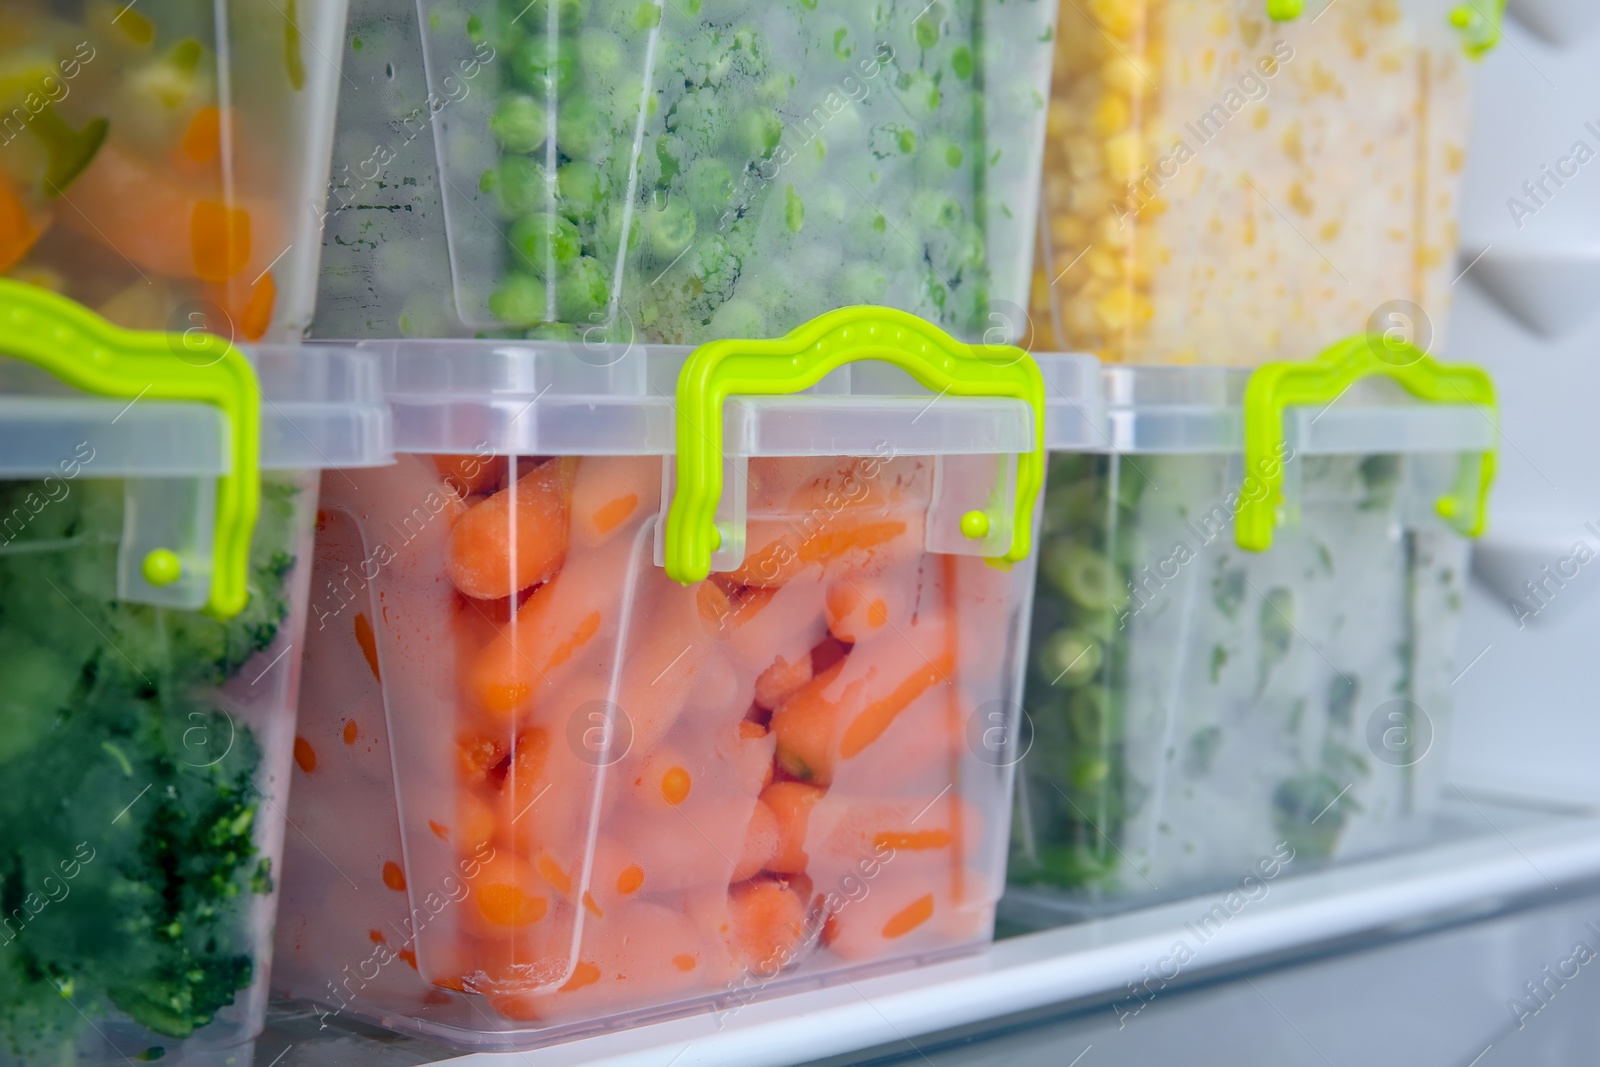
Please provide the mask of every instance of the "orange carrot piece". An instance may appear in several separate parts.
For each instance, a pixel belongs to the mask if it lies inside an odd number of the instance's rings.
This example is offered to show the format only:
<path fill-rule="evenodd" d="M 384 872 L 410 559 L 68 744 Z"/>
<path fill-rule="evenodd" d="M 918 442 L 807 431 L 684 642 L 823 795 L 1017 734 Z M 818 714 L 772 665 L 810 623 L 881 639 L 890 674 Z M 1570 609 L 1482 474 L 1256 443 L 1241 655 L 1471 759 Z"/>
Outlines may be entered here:
<path fill-rule="evenodd" d="M 781 845 L 779 822 L 773 810 L 765 802 L 758 800 L 753 809 L 749 827 L 732 879 L 739 881 L 750 879 L 775 861 Z"/>
<path fill-rule="evenodd" d="M 499 486 L 507 468 L 507 458 L 497 456 L 481 456 L 473 454 L 436 454 L 433 459 L 436 468 L 448 487 L 463 497 L 479 493 L 491 491 Z"/>
<path fill-rule="evenodd" d="M 473 916 L 489 928 L 513 928 L 529 926 L 542 920 L 549 911 L 550 901 L 543 889 L 543 879 L 525 862 L 502 851 L 483 864 L 478 876 L 472 883 Z"/>
<path fill-rule="evenodd" d="M 304 773 L 309 774 L 315 771 L 317 764 L 316 752 L 310 742 L 303 737 L 296 737 L 293 746 L 293 754 L 296 763 Z"/>
<path fill-rule="evenodd" d="M 356 641 L 375 679 L 381 682 L 381 677 L 375 633 L 371 624 L 365 613 L 358 612 L 354 617 L 353 625 Z"/>
<path fill-rule="evenodd" d="M 811 655 L 806 654 L 793 663 L 788 662 L 780 655 L 755 681 L 755 702 L 757 706 L 767 710 L 774 710 L 813 678 Z"/>
<path fill-rule="evenodd" d="M 202 281 L 221 282 L 238 275 L 249 261 L 251 249 L 251 235 L 250 218 L 247 212 L 216 200 L 201 199 L 192 204 L 189 228 L 193 275 Z"/>
<path fill-rule="evenodd" d="M 455 587 L 470 598 L 489 599 L 504 597 L 550 579 L 564 564 L 568 542 L 567 518 L 571 462 L 558 460 L 541 465 L 509 487 L 469 509 L 453 527 L 447 551 L 446 571 Z"/>
<path fill-rule="evenodd" d="M 633 521 L 653 513 L 658 509 L 662 476 L 660 459 L 655 457 L 594 456 L 580 459 L 572 493 L 572 536 L 575 543 L 589 547 L 601 544 Z"/>
<path fill-rule="evenodd" d="M 7 270 L 21 260 L 37 241 L 47 227 L 50 220 L 47 213 L 30 211 L 4 172 L 0 172 L 0 272 Z"/>
<path fill-rule="evenodd" d="M 759 975 L 768 976 L 776 974 L 796 958 L 803 932 L 805 901 L 783 882 L 765 879 L 733 885 L 728 892 L 735 940 L 750 970 Z"/>
<path fill-rule="evenodd" d="M 748 535 L 751 543 L 763 545 L 760 549 L 747 555 L 745 562 L 728 576 L 741 584 L 765 587 L 783 586 L 808 567 L 850 555 L 869 559 L 875 550 L 889 545 L 908 533 L 906 518 L 865 518 L 855 514 L 832 515 L 812 529 L 800 524 L 750 522 Z"/>
<path fill-rule="evenodd" d="M 464 671 L 468 698 L 494 717 L 509 717 L 523 708 L 539 689 L 551 680 L 551 674 L 578 655 L 603 629 L 608 618 L 615 619 L 625 585 L 621 578 L 633 563 L 630 544 L 620 540 L 601 549 L 576 553 L 553 579 L 536 589 L 516 612 L 512 625 L 502 627 Z"/>
<path fill-rule="evenodd" d="M 760 798 L 760 806 L 766 807 L 773 815 L 777 831 L 777 845 L 772 856 L 767 863 L 767 869 L 779 874 L 801 874 L 806 870 L 809 860 L 805 847 L 811 810 L 824 793 L 821 788 L 801 782 L 777 781 L 765 787 Z"/>
<path fill-rule="evenodd" d="M 866 704 L 847 726 L 839 743 L 839 754 L 846 759 L 859 755 L 867 746 L 878 739 L 900 713 L 931 686 L 949 680 L 954 668 L 953 655 L 947 651 L 920 665 L 889 692 L 878 699 Z"/>
<path fill-rule="evenodd" d="M 390 889 L 397 892 L 405 891 L 407 884 L 402 868 L 395 861 L 386 861 L 383 866 L 381 874 L 383 883 Z"/>
<path fill-rule="evenodd" d="M 777 764 L 787 773 L 802 781 L 826 786 L 832 779 L 837 727 L 840 711 L 839 697 L 830 699 L 824 695 L 839 677 L 847 661 L 841 660 L 831 668 L 804 685 L 773 712 L 770 727 L 777 740 Z"/>
<path fill-rule="evenodd" d="M 881 581 L 861 575 L 846 575 L 829 587 L 826 597 L 827 619 L 830 633 L 841 642 L 855 644 L 880 632 L 890 621 L 890 598 L 894 595 Z"/>
<path fill-rule="evenodd" d="M 918 898 L 891 916 L 882 926 L 882 936 L 886 939 L 892 940 L 903 936 L 920 926 L 934 915 L 934 897 L 930 892 Z"/>

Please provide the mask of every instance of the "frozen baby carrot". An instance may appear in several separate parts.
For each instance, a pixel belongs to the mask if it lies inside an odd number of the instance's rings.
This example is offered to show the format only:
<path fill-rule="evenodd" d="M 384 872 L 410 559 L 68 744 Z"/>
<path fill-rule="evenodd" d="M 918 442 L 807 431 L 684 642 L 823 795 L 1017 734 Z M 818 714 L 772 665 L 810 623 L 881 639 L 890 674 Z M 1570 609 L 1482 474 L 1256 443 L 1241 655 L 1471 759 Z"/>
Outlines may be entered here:
<path fill-rule="evenodd" d="M 605 627 L 615 627 L 630 568 L 649 563 L 633 559 L 635 543 L 620 538 L 599 549 L 573 553 L 559 574 L 533 592 L 517 611 L 512 623 L 500 630 L 466 670 L 466 694 L 492 717 L 506 717 L 526 708 L 535 691 L 548 683 L 553 673 L 589 649 Z"/>
<path fill-rule="evenodd" d="M 736 881 L 750 879 L 771 865 L 777 858 L 781 842 L 778 820 L 772 809 L 764 801 L 758 800 L 752 812 L 743 847 L 738 857 L 733 876 Z"/>
<path fill-rule="evenodd" d="M 842 511 L 813 523 L 809 520 L 791 522 L 753 521 L 748 524 L 747 543 L 756 547 L 729 577 L 740 584 L 767 587 L 782 586 L 812 565 L 842 560 L 861 565 L 871 560 L 875 551 L 886 551 L 894 542 L 905 537 L 910 527 L 907 515 L 864 515 Z"/>
<path fill-rule="evenodd" d="M 46 212 L 30 210 L 5 173 L 0 170 L 0 272 L 6 271 L 23 257 L 47 228 L 51 217 Z"/>
<path fill-rule="evenodd" d="M 853 644 L 882 632 L 891 620 L 890 604 L 896 593 L 881 580 L 857 574 L 843 576 L 829 586 L 826 596 L 827 618 L 830 633 L 841 642 Z"/>
<path fill-rule="evenodd" d="M 447 486 L 462 496 L 494 491 L 500 484 L 506 473 L 509 459 L 500 456 L 468 454 L 439 454 L 432 457 L 436 468 Z"/>
<path fill-rule="evenodd" d="M 821 788 L 801 782 L 775 781 L 765 788 L 761 795 L 761 803 L 772 812 L 777 829 L 778 842 L 773 857 L 768 861 L 767 869 L 779 874 L 801 874 L 808 867 L 808 857 L 805 849 L 810 813 L 824 792 Z"/>
<path fill-rule="evenodd" d="M 872 649 L 859 649 L 799 690 L 773 714 L 771 726 L 778 739 L 778 765 L 796 778 L 824 786 L 832 782 L 838 761 L 854 759 L 876 741 L 906 708 L 932 686 L 948 684 L 955 664 L 948 650 L 925 654 L 918 644 L 895 633 L 874 642 Z"/>
<path fill-rule="evenodd" d="M 572 491 L 572 537 L 575 544 L 588 546 L 601 544 L 629 524 L 658 510 L 662 476 L 660 457 L 606 457 L 581 458 Z"/>
<path fill-rule="evenodd" d="M 551 897 L 549 888 L 529 863 L 502 850 L 483 865 L 477 877 L 471 883 L 471 901 L 468 914 L 476 928 L 488 933 L 506 929 L 530 926 L 545 918 L 550 909 Z"/>
<path fill-rule="evenodd" d="M 794 663 L 789 662 L 781 655 L 756 679 L 754 699 L 756 704 L 763 709 L 772 710 L 780 705 L 813 677 L 811 657 L 809 651 L 797 657 Z"/>
<path fill-rule="evenodd" d="M 735 939 L 749 970 L 760 976 L 773 976 L 797 958 L 804 930 L 805 900 L 784 882 L 772 878 L 732 885 L 728 893 Z"/>
<path fill-rule="evenodd" d="M 546 462 L 496 494 L 470 508 L 452 528 L 447 554 L 446 572 L 457 589 L 468 596 L 483 599 L 501 598 L 548 580 L 562 567 L 568 547 L 568 501 L 574 464 L 564 459 Z"/>

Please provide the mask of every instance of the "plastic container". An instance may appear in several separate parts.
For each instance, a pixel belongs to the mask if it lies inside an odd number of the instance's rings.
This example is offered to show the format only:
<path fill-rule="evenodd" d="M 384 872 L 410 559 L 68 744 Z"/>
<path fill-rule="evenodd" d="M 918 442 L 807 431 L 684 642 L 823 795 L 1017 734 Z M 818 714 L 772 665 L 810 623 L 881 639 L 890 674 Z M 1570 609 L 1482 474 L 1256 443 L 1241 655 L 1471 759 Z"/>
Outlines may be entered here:
<path fill-rule="evenodd" d="M 1478 530 L 1498 436 L 1492 388 L 1480 371 L 1435 364 L 1418 353 L 1356 338 L 1312 363 L 1272 365 L 1254 373 L 1225 368 L 1113 367 L 1105 370 L 1105 445 L 1096 452 L 1055 451 L 1049 463 L 1026 699 L 1034 743 L 1022 765 L 1009 870 L 1019 903 L 1069 913 L 1237 884 L 1248 876 L 1395 849 L 1425 838 L 1441 794 L 1468 550 L 1463 531 Z M 1048 379 L 1054 357 L 1040 357 Z"/>
<path fill-rule="evenodd" d="M 181 0 L 137 7 L 114 0 L 2 0 L 0 16 L 8 31 L 0 45 L 0 273 L 63 293 L 124 327 L 175 331 L 200 328 L 238 340 L 293 340 L 309 325 L 315 300 L 321 224 L 338 87 L 345 0 Z"/>
<path fill-rule="evenodd" d="M 402 461 L 392 469 L 325 478 L 302 732 L 316 766 L 296 779 L 276 980 L 287 994 L 462 1048 L 524 1048 L 670 1013 L 737 1010 L 752 998 L 874 967 L 901 967 L 985 943 L 1001 889 L 1031 564 L 994 565 L 1025 553 L 1042 458 L 1038 373 L 1019 349 L 968 349 L 908 315 L 846 308 L 776 342 L 722 342 L 695 349 L 468 342 L 385 344 Z"/>
<path fill-rule="evenodd" d="M 1305 360 L 1352 332 L 1397 330 L 1424 350 L 1439 351 L 1456 266 L 1457 217 L 1469 124 L 1469 62 L 1498 40 L 1499 4 L 1457 5 L 1447 0 L 1314 0 L 1295 21 L 1273 21 L 1261 0 L 1130 0 L 1061 6 L 1048 127 L 1040 247 L 1031 308 L 1036 349 L 1093 352 L 1110 361 L 1255 365 L 1277 360 Z"/>
<path fill-rule="evenodd" d="M 258 346 L 245 359 L 217 341 L 111 330 L 79 307 L 29 286 L 0 281 L 0 456 L 0 846 L 0 1065 L 99 1067 L 138 1061 L 247 1067 L 264 1014 L 300 660 L 289 652 L 302 638 L 320 463 L 356 466 L 386 458 L 388 421 L 373 357 L 346 348 L 306 353 Z"/>
<path fill-rule="evenodd" d="M 328 279 L 324 295 L 335 305 L 389 320 L 402 307 L 411 335 L 451 333 L 693 344 L 721 337 L 777 335 L 835 307 L 870 301 L 919 314 L 969 341 L 1012 341 L 1021 335 L 1029 281 L 1054 7 L 1045 0 L 893 0 L 866 6 L 834 0 L 764 4 L 614 0 L 525 4 L 506 0 L 419 0 L 420 28 L 392 6 L 356 4 L 351 43 L 380 84 L 340 120 L 358 154 L 335 174 L 334 205 L 352 211 L 337 232 L 360 231 L 336 257 L 349 268 Z M 453 284 L 453 307 L 437 306 L 441 233 Z M 373 210 L 402 202 L 427 213 L 388 217 Z M 354 336 L 331 316 L 323 336 Z M 426 62 L 427 84 L 417 82 L 418 45 Z M 430 140 L 438 163 L 418 158 Z"/>

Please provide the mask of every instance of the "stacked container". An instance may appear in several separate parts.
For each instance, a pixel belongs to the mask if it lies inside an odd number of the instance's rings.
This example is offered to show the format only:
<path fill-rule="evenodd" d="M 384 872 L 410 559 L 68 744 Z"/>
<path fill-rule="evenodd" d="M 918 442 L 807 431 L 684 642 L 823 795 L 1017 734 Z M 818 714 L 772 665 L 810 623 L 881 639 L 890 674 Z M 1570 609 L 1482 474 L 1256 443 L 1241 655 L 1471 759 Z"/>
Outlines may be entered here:
<path fill-rule="evenodd" d="M 62 292 L 123 327 L 177 331 L 200 329 L 245 341 L 296 339 L 312 316 L 345 10 L 344 0 L 185 0 L 140 7 L 111 0 L 74 0 L 68 3 L 4 0 L 0 14 L 7 30 L 0 44 L 0 273 Z"/>
<path fill-rule="evenodd" d="M 319 466 L 357 467 L 387 460 L 387 417 L 372 356 L 347 349 L 231 348 L 216 337 L 123 332 L 42 289 L 1 282 L 0 507 L 0 819 L 0 1062 L 9 1065 L 107 1064 L 140 1061 L 247 1065 L 264 1016 L 299 664 Z"/>
<path fill-rule="evenodd" d="M 1458 203 L 1468 129 L 1468 57 L 1480 55 L 1498 39 L 1498 4 L 1457 5 L 1440 0 L 1315 0 L 1308 5 L 1257 0 L 1131 0 L 1062 6 L 1049 118 L 1040 248 L 1031 309 L 1037 347 L 1094 352 L 1111 361 L 1254 365 L 1281 359 L 1303 360 L 1353 333 L 1396 331 L 1423 349 L 1438 349 L 1455 267 Z"/>
<path fill-rule="evenodd" d="M 902 966 L 986 942 L 1002 883 L 1031 565 L 1024 561 L 1041 465 L 1042 392 L 1033 362 L 1016 348 L 966 348 L 911 315 L 848 308 L 776 342 L 716 342 L 696 350 L 527 342 L 388 343 L 384 348 L 403 459 L 394 469 L 328 477 L 307 661 L 304 740 L 316 763 L 296 782 L 281 934 L 279 983 L 295 996 L 462 1047 L 525 1047 L 662 1013 L 736 1009 L 753 997 L 869 966 Z"/>
<path fill-rule="evenodd" d="M 1415 349 L 1375 337 L 1352 340 L 1311 363 L 1240 369 L 1117 366 L 1104 371 L 1104 445 L 1090 454 L 1051 447 L 1026 702 L 1034 737 L 1020 779 L 1010 875 L 1020 913 L 1072 914 L 1135 897 L 1172 896 L 1237 883 L 1244 877 L 1402 847 L 1425 838 L 1439 801 L 1469 534 L 1480 529 L 1497 436 L 1492 389 L 1482 371 L 1436 364 Z M 1041 358 L 1049 380 L 1057 358 Z"/>
<path fill-rule="evenodd" d="M 720 337 L 777 336 L 830 308 L 868 302 L 916 313 L 964 340 L 1013 341 L 1023 333 L 1054 8 L 1045 0 L 949 0 L 858 5 L 831 0 L 757 5 L 619 0 L 592 3 L 422 0 L 419 20 L 392 5 L 356 5 L 348 63 L 371 93 L 351 94 L 341 124 L 333 190 L 335 208 L 319 335 L 494 336 L 697 344 Z M 441 303 L 437 282 L 447 275 L 452 285 Z"/>

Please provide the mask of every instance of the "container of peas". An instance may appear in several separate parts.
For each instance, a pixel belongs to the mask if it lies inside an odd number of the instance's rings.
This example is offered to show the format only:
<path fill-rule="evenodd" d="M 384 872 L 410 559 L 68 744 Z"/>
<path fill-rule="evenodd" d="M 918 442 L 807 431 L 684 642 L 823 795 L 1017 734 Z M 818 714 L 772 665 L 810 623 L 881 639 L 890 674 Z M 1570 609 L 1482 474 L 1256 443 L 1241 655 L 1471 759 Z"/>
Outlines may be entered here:
<path fill-rule="evenodd" d="M 1492 385 L 1475 369 L 1436 364 L 1410 346 L 1359 336 L 1304 364 L 1268 364 L 1254 373 L 1222 368 L 1131 366 L 1104 369 L 1104 446 L 1098 454 L 1056 450 L 1049 462 L 1025 704 L 1034 742 L 1021 767 L 1008 878 L 1020 914 L 1079 913 L 1236 883 L 1266 860 L 1296 870 L 1403 846 L 1427 834 L 1439 797 L 1470 534 L 1481 528 L 1496 435 Z"/>
<path fill-rule="evenodd" d="M 1023 334 L 1055 9 L 1047 0 L 892 0 L 792 0 L 756 5 L 717 0 L 418 0 L 426 89 L 419 93 L 407 36 L 392 13 L 355 14 L 351 29 L 368 53 L 382 37 L 385 57 L 383 82 L 411 78 L 412 112 L 402 136 L 392 115 L 366 115 L 368 125 L 389 124 L 383 142 L 406 157 L 377 183 L 336 172 L 354 208 L 408 194 L 400 170 L 419 167 L 414 146 L 431 137 L 437 158 L 437 210 L 429 219 L 362 217 L 349 255 L 352 285 L 382 288 L 383 243 L 443 227 L 452 305 L 406 316 L 410 334 L 474 333 L 559 340 L 690 343 L 731 336 L 776 336 L 833 307 L 870 302 L 914 313 L 968 341 L 1006 342 Z M 352 326 L 374 317 L 374 292 L 334 294 L 334 301 L 368 306 Z M 410 271 L 414 288 L 438 287 L 442 258 L 428 271 Z"/>

